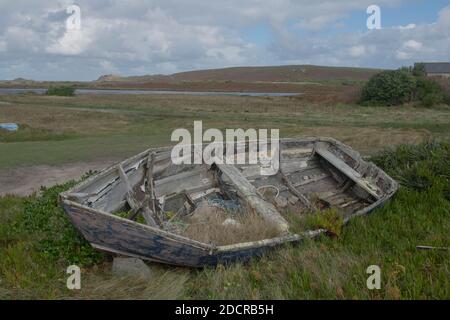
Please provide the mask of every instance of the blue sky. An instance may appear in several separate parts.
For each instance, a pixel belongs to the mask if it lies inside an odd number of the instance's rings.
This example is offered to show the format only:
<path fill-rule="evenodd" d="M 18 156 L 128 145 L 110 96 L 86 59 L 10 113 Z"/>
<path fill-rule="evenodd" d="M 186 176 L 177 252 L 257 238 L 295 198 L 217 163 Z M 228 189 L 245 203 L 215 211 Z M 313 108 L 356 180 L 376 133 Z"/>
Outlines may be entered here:
<path fill-rule="evenodd" d="M 320 65 L 393 68 L 412 64 L 417 61 L 444 61 L 450 58 L 450 1 L 396 0 L 314 0 L 230 0 L 226 1 L 208 0 L 155 0 L 148 2 L 134 0 L 124 1 L 118 0 L 76 1 L 81 13 L 79 29 L 67 29 L 66 23 L 70 15 L 65 11 L 74 2 L 70 0 L 17 0 L 0 3 L 0 79 L 11 79 L 21 77 L 42 80 L 92 80 L 103 74 L 141 75 L 162 73 L 167 74 L 188 70 L 253 65 L 313 64 Z M 380 6 L 382 29 L 369 31 L 366 26 L 367 15 L 366 10 L 371 3 Z"/>
<path fill-rule="evenodd" d="M 400 25 L 417 24 L 429 24 L 435 22 L 438 16 L 439 11 L 450 5 L 450 0 L 437 0 L 431 1 L 417 0 L 413 0 L 400 4 L 388 5 L 380 6 L 381 10 L 382 27 L 386 28 L 393 27 Z M 366 22 L 369 15 L 363 10 L 351 10 L 344 17 L 338 20 L 339 26 L 332 24 L 317 31 L 305 30 L 298 29 L 296 32 L 300 37 L 308 33 L 312 33 L 316 35 L 323 35 L 340 33 L 367 32 Z M 262 45 L 268 45 L 275 39 L 269 23 L 261 23 L 259 24 L 242 29 L 242 35 L 244 39 Z M 287 24 L 293 26 L 299 21 L 291 20 Z"/>

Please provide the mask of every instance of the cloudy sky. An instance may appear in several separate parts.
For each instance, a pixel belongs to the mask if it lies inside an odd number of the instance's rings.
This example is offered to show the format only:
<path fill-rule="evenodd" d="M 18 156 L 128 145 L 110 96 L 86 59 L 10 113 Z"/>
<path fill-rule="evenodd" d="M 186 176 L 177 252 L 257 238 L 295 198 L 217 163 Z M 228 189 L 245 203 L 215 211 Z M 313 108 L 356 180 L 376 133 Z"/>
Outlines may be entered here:
<path fill-rule="evenodd" d="M 92 80 L 103 74 L 142 75 L 231 66 L 306 64 L 395 68 L 418 61 L 450 61 L 450 0 L 344 0 L 340 1 L 332 0 L 150 0 L 146 1 L 130 0 L 79 0 L 75 2 L 67 0 L 0 0 L 0 79 L 29 78 L 39 80 Z M 369 30 L 367 26 L 367 7 L 374 4 L 381 8 L 381 29 Z M 75 3 L 80 9 L 80 19 L 75 11 L 66 9 Z"/>

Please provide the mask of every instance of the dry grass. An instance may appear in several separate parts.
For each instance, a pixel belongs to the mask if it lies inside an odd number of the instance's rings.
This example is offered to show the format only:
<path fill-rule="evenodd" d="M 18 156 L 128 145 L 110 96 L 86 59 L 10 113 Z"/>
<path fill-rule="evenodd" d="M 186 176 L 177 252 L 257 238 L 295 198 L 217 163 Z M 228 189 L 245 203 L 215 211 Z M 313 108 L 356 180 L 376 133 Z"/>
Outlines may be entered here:
<path fill-rule="evenodd" d="M 159 300 L 171 300 L 184 298 L 185 286 L 190 276 L 183 269 L 169 268 L 154 264 L 150 266 L 151 274 L 150 278 L 146 279 L 130 276 L 115 276 L 110 272 L 111 264 L 107 263 L 98 270 L 91 270 L 84 273 L 82 290 L 73 292 L 68 294 L 64 299 L 108 299 Z"/>
<path fill-rule="evenodd" d="M 182 233 L 182 235 L 195 240 L 206 243 L 213 243 L 216 245 L 225 245 L 255 241 L 273 238 L 279 236 L 279 231 L 275 225 L 265 220 L 260 216 L 250 211 L 244 214 L 237 213 L 232 216 L 226 211 L 217 207 L 204 204 L 199 207 L 188 221 L 189 225 Z M 226 220 L 232 218 L 235 223 L 227 224 L 223 225 Z"/>
<path fill-rule="evenodd" d="M 240 297 L 247 299 L 311 299 L 319 295 L 324 299 L 348 298 L 346 288 L 354 275 L 347 270 L 358 268 L 360 264 L 364 263 L 363 259 L 352 254 L 346 250 L 331 250 L 326 246 L 308 241 L 299 247 L 288 246 L 266 255 L 263 259 L 258 261 L 254 260 L 248 265 L 238 263 L 228 266 L 219 266 L 214 269 L 207 269 L 199 273 L 191 285 L 192 294 L 197 294 L 201 297 L 207 297 L 211 299 L 233 299 Z"/>
<path fill-rule="evenodd" d="M 380 107 L 367 107 L 338 103 L 346 99 L 328 97 L 338 94 L 351 95 L 358 86 L 325 84 L 313 86 L 309 85 L 299 86 L 306 92 L 305 97 L 247 97 L 225 96 L 149 95 L 84 95 L 68 98 L 31 95 L 1 95 L 0 100 L 6 104 L 0 105 L 0 122 L 20 122 L 22 129 L 14 133 L 1 132 L 0 137 L 0 147 L 0 168 L 40 164 L 59 164 L 82 161 L 92 161 L 99 158 L 125 158 L 152 146 L 169 145 L 172 131 L 177 128 L 192 129 L 194 120 L 202 120 L 204 129 L 215 128 L 223 130 L 227 128 L 279 128 L 281 137 L 331 136 L 368 155 L 388 145 L 396 145 L 402 143 L 418 143 L 433 137 L 448 139 L 450 135 L 450 112 L 448 107 L 430 109 L 405 106 L 396 108 Z"/>
<path fill-rule="evenodd" d="M 292 126 L 287 128 L 283 131 L 287 137 L 296 137 L 300 136 L 309 137 L 319 136 L 332 137 L 349 145 L 362 154 L 372 154 L 389 146 L 395 146 L 400 145 L 406 142 L 413 144 L 418 144 L 435 136 L 426 129 L 412 130 L 389 128 L 363 127 L 358 128 L 346 126 L 333 126 L 313 127 L 309 126 L 301 127 Z"/>
<path fill-rule="evenodd" d="M 119 114 L 112 114 L 94 110 L 84 109 L 80 109 L 58 108 L 46 106 L 38 106 L 20 105 L 12 104 L 0 108 L 0 122 L 13 122 L 18 123 L 23 127 L 38 130 L 44 130 L 56 133 L 73 133 L 84 134 L 104 132 L 116 130 L 128 124 L 128 122 L 125 117 Z"/>

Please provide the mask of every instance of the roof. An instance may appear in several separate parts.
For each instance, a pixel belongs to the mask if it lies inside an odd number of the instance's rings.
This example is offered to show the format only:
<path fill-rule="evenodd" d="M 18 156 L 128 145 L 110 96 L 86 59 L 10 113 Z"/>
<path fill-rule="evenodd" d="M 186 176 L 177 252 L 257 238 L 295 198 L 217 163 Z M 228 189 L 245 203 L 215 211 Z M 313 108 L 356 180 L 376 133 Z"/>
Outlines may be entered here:
<path fill-rule="evenodd" d="M 433 63 L 423 63 L 425 70 L 426 73 L 450 73 L 450 62 L 437 62 Z"/>

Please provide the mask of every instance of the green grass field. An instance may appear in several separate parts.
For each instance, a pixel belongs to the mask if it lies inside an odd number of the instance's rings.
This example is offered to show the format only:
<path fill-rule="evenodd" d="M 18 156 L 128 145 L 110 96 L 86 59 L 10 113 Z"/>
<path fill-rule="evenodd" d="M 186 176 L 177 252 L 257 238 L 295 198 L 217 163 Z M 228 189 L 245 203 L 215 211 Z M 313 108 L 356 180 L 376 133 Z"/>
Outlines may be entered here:
<path fill-rule="evenodd" d="M 186 96 L 80 96 L 69 98 L 28 95 L 0 96 L 0 118 L 0 122 L 18 122 L 23 129 L 15 133 L 2 132 L 0 136 L 0 168 L 6 170 L 20 166 L 44 164 L 56 165 L 100 159 L 120 159 L 152 146 L 169 144 L 171 130 L 179 127 L 192 128 L 194 120 L 203 120 L 205 127 L 232 128 L 280 128 L 282 136 L 332 136 L 373 157 L 375 162 L 402 185 L 394 199 L 371 215 L 352 220 L 337 238 L 322 237 L 316 241 L 309 241 L 293 246 L 285 246 L 249 263 L 194 270 L 151 264 L 153 278 L 148 281 L 131 278 L 121 278 L 111 275 L 111 258 L 96 253 L 79 237 L 57 204 L 57 194 L 74 182 L 46 189 L 41 194 L 28 197 L 6 196 L 0 199 L 0 299 L 55 299 L 92 298 L 147 299 L 271 299 L 450 299 L 449 251 L 417 250 L 418 245 L 448 247 L 450 243 L 450 111 L 448 107 L 429 109 L 407 106 L 395 108 L 363 107 L 353 105 L 313 103 L 297 98 L 198 97 Z M 65 286 L 67 276 L 64 271 L 72 262 L 82 266 L 82 290 L 70 291 Z M 366 286 L 366 268 L 370 265 L 380 265 L 382 274 L 381 290 L 369 290 Z M 387 146 L 399 146 L 395 151 L 379 152 Z M 432 139 L 443 142 L 420 143 Z"/>
<path fill-rule="evenodd" d="M 107 158 L 121 159 L 152 146 L 169 144 L 171 131 L 180 127 L 192 129 L 194 120 L 203 120 L 204 127 L 229 128 L 279 128 L 283 137 L 314 136 L 332 136 L 350 145 L 363 153 L 370 153 L 386 146 L 404 143 L 417 143 L 434 137 L 450 138 L 450 113 L 448 107 L 430 109 L 410 107 L 397 108 L 367 107 L 330 103 L 311 103 L 300 98 L 216 97 L 203 97 L 166 95 L 136 96 L 131 95 L 55 97 L 32 95 L 2 95 L 0 101 L 8 104 L 0 104 L 0 122 L 18 122 L 22 129 L 14 133 L 0 131 L 0 169 L 41 164 L 58 164 Z"/>

